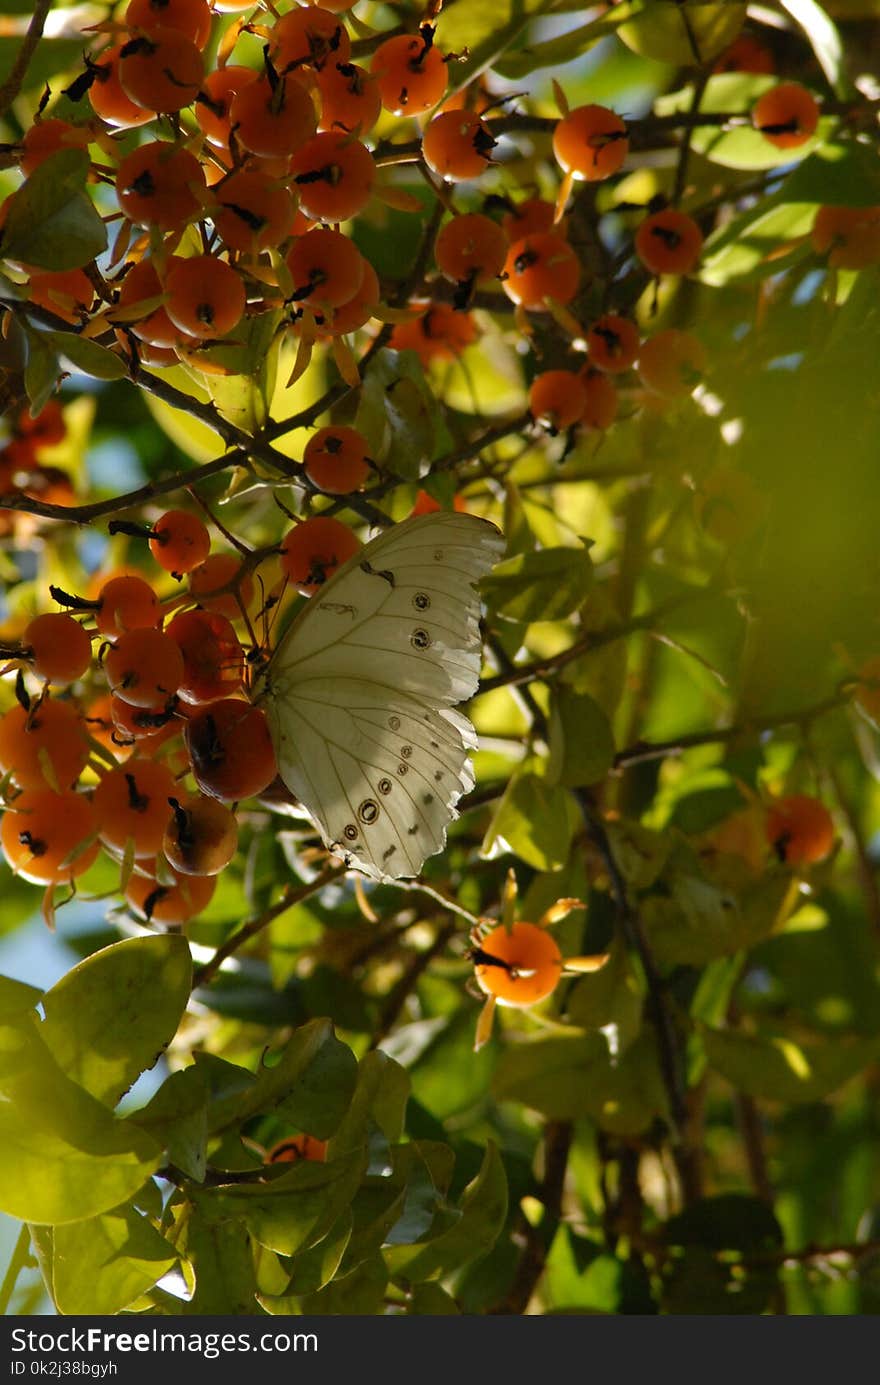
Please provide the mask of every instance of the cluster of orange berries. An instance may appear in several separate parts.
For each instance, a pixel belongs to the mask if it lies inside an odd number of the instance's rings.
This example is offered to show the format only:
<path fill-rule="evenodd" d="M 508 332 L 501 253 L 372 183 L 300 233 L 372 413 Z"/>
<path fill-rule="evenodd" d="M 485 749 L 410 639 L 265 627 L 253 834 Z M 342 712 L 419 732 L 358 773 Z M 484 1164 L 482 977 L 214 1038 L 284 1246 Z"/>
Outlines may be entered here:
<path fill-rule="evenodd" d="M 111 529 L 145 539 L 157 567 L 187 583 L 188 591 L 161 600 L 147 576 L 128 570 L 102 579 L 93 598 L 51 590 L 62 610 L 37 615 L 27 623 L 17 644 L 4 646 L 8 670 L 17 669 L 15 704 L 0 718 L 0 767 L 6 788 L 0 842 L 8 863 L 27 880 L 50 887 L 70 885 L 92 865 L 101 849 L 121 863 L 123 892 L 129 905 L 142 916 L 166 926 L 180 926 L 204 908 L 212 896 L 218 873 L 230 862 L 238 844 L 234 803 L 262 794 L 277 776 L 275 757 L 264 712 L 246 699 L 249 651 L 256 648 L 248 609 L 255 593 L 252 566 L 234 552 L 211 552 L 211 535 L 201 519 L 187 510 L 171 509 L 149 526 L 113 521 Z M 352 530 L 331 517 L 316 516 L 293 526 L 279 553 L 283 576 L 309 593 L 359 547 Z M 350 455 L 317 450 L 314 469 L 352 465 Z"/>

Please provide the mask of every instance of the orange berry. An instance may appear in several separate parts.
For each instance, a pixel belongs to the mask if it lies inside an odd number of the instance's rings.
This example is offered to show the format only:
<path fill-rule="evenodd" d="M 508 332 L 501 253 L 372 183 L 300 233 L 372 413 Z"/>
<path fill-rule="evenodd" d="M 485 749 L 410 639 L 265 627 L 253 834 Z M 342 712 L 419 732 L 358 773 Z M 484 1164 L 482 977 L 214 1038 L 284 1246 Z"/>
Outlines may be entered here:
<path fill-rule="evenodd" d="M 226 553 L 216 553 L 210 555 L 197 567 L 190 572 L 189 579 L 190 592 L 202 608 L 224 616 L 230 621 L 242 617 L 242 607 L 247 610 L 253 598 L 253 581 L 246 571 L 237 583 L 242 566 L 240 557 Z M 217 590 L 226 587 L 232 587 L 228 592 Z M 240 598 L 240 604 L 236 597 L 236 589 Z"/>
<path fill-rule="evenodd" d="M 216 190 L 217 208 L 211 213 L 214 225 L 227 247 L 242 254 L 253 255 L 265 249 L 277 246 L 291 234 L 296 210 L 290 192 L 275 179 L 262 172 L 242 170 L 223 180 Z"/>
<path fill-rule="evenodd" d="M 265 1161 L 267 1164 L 276 1163 L 305 1161 L 325 1162 L 327 1142 L 308 1134 L 302 1133 L 279 1140 L 267 1152 Z"/>
<path fill-rule="evenodd" d="M 166 633 L 180 646 L 185 668 L 178 687 L 179 696 L 187 703 L 205 703 L 233 695 L 240 689 L 244 672 L 244 652 L 232 625 L 224 616 L 206 610 L 192 610 L 178 613 L 166 627 Z"/>
<path fill-rule="evenodd" d="M 499 276 L 503 270 L 508 247 L 508 240 L 503 230 L 488 217 L 478 213 L 458 215 L 442 226 L 435 243 L 435 257 L 438 267 L 444 275 L 456 282 L 485 283 Z"/>
<path fill-rule="evenodd" d="M 178 734 L 181 728 L 177 709 L 178 701 L 176 694 L 154 707 L 137 707 L 114 695 L 110 695 L 109 706 L 110 716 L 114 729 L 113 740 L 115 744 L 129 744 L 136 741 L 145 752 L 152 752 L 165 741 Z"/>
<path fill-rule="evenodd" d="M 125 23 L 129 30 L 140 30 L 150 33 L 157 29 L 166 29 L 183 33 L 201 50 L 205 47 L 210 37 L 212 16 L 208 0 L 129 0 L 125 15 Z"/>
<path fill-rule="evenodd" d="M 191 103 L 199 91 L 204 75 L 204 62 L 200 49 L 193 40 L 177 30 L 156 27 L 146 31 L 138 31 L 120 48 L 119 77 L 124 91 L 136 104 L 157 113 L 175 113 Z"/>
<path fill-rule="evenodd" d="M 319 123 L 319 131 L 338 129 L 362 136 L 370 132 L 378 120 L 382 107 L 378 82 L 374 76 L 356 64 L 338 62 L 326 65 L 318 74 L 317 84 L 321 99 L 322 114 Z"/>
<path fill-rule="evenodd" d="M 430 306 L 418 317 L 405 322 L 395 324 L 388 344 L 395 350 L 411 349 L 417 353 L 424 367 L 434 361 L 454 361 L 464 348 L 476 340 L 477 332 L 473 318 L 469 313 L 454 310 L 450 304 L 438 303 Z"/>
<path fill-rule="evenodd" d="M 70 323 L 79 324 L 88 316 L 94 297 L 94 287 L 82 268 L 62 271 L 33 272 L 30 277 L 28 287 L 28 298 L 34 304 L 44 308 Z"/>
<path fill-rule="evenodd" d="M 586 336 L 590 363 L 598 369 L 611 373 L 618 373 L 628 370 L 635 362 L 639 353 L 640 338 L 638 330 L 634 323 L 627 319 L 614 314 L 605 314 L 594 322 Z"/>
<path fill-rule="evenodd" d="M 444 507 L 426 491 L 421 488 L 417 493 L 410 517 L 426 514 L 440 512 Z M 466 503 L 461 495 L 455 494 L 453 498 L 452 507 L 455 512 L 466 512 Z"/>
<path fill-rule="evenodd" d="M 529 392 L 529 409 L 533 418 L 545 426 L 553 433 L 570 427 L 579 420 L 586 406 L 587 398 L 582 378 L 574 372 L 566 370 L 551 370 L 540 373 L 532 382 Z"/>
<path fill-rule="evenodd" d="M 635 238 L 635 250 L 640 260 L 652 273 L 660 275 L 666 273 L 682 275 L 690 273 L 697 265 L 702 250 L 703 236 L 697 223 L 689 216 L 672 208 L 668 208 L 649 215 L 639 226 Z"/>
<path fill-rule="evenodd" d="M 99 592 L 96 622 L 99 632 L 109 638 L 115 638 L 129 630 L 158 626 L 160 610 L 158 598 L 152 587 L 143 579 L 134 575 L 122 575 L 106 580 Z"/>
<path fill-rule="evenodd" d="M 223 698 L 194 713 L 186 725 L 185 740 L 196 782 L 203 793 L 222 800 L 231 801 L 252 797 L 264 791 L 277 775 L 274 751 L 265 712 L 238 698 Z"/>
<path fill-rule="evenodd" d="M 775 86 L 761 96 L 752 110 L 752 124 L 769 142 L 781 149 L 795 148 L 807 142 L 816 130 L 820 114 L 818 105 L 812 94 L 803 86 L 794 82 L 784 82 Z"/>
<path fill-rule="evenodd" d="M 223 337 L 238 325 L 244 315 L 246 300 L 244 283 L 239 273 L 226 262 L 207 254 L 179 260 L 169 269 L 166 278 L 167 306 L 168 316 L 177 327 L 194 337 L 205 339 Z"/>
<path fill-rule="evenodd" d="M 302 147 L 313 135 L 317 127 L 317 117 L 312 99 L 305 85 L 293 74 L 278 77 L 274 87 L 267 76 L 261 76 L 254 82 L 244 85 L 234 93 L 229 108 L 229 114 L 236 141 L 247 150 L 262 157 L 286 157 Z"/>
<path fill-rule="evenodd" d="M 353 531 L 335 518 L 319 515 L 303 521 L 288 531 L 281 550 L 281 566 L 288 579 L 305 595 L 312 595 L 345 562 L 360 550 L 361 545 Z"/>
<path fill-rule="evenodd" d="M 23 632 L 22 641 L 29 654 L 29 660 L 36 675 L 51 682 L 70 683 L 83 676 L 91 663 L 91 640 L 83 626 L 72 616 L 64 612 L 52 612 L 40 615 L 31 620 Z"/>
<path fill-rule="evenodd" d="M 556 942 L 546 930 L 527 922 L 516 922 L 510 930 L 502 926 L 496 927 L 483 938 L 475 952 L 475 969 L 477 982 L 483 991 L 495 997 L 500 1005 L 515 1007 L 528 1007 L 546 998 L 556 987 L 562 975 L 562 956 Z"/>
<path fill-rule="evenodd" d="M 822 206 L 817 210 L 811 230 L 811 245 L 817 254 L 827 255 L 829 265 L 834 268 L 857 270 L 880 261 L 880 205 L 862 207 Z"/>
<path fill-rule="evenodd" d="M 189 511 L 171 510 L 161 516 L 152 527 L 152 536 L 149 541 L 150 550 L 157 563 L 165 570 L 176 576 L 190 572 L 204 562 L 210 552 L 210 535 L 203 521 Z"/>
<path fill-rule="evenodd" d="M 625 123 L 614 111 L 600 105 L 589 104 L 575 108 L 559 120 L 553 135 L 553 150 L 555 158 L 565 172 L 579 180 L 596 181 L 610 177 L 621 168 L 629 149 Z"/>
<path fill-rule="evenodd" d="M 134 706 L 151 709 L 164 704 L 175 695 L 183 677 L 184 667 L 183 657 L 177 644 L 168 634 L 154 628 L 137 628 L 121 634 L 116 642 L 107 649 L 104 659 L 104 667 L 111 689 L 118 697 Z"/>
<path fill-rule="evenodd" d="M 794 866 L 817 863 L 829 856 L 834 844 L 834 825 L 830 813 L 820 801 L 807 795 L 796 794 L 774 801 L 768 809 L 766 824 L 766 837 L 782 863 Z"/>
<path fill-rule="evenodd" d="M 93 801 L 100 838 L 105 845 L 121 855 L 131 842 L 135 857 L 154 857 L 161 847 L 166 825 L 173 812 L 167 800 L 178 792 L 175 777 L 164 761 L 135 757 L 103 774 L 94 792 Z"/>
<path fill-rule="evenodd" d="M 347 494 L 359 489 L 370 474 L 367 460 L 368 446 L 366 438 L 354 428 L 344 426 L 330 427 L 319 429 L 309 440 L 304 450 L 303 463 L 306 474 L 317 488 L 331 494 Z"/>
<path fill-rule="evenodd" d="M 156 141 L 136 148 L 122 159 L 117 171 L 116 190 L 120 208 L 129 219 L 144 226 L 155 226 L 165 230 L 179 230 L 202 211 L 206 184 L 202 167 L 198 159 L 187 150 L 162 141 Z"/>
<path fill-rule="evenodd" d="M 302 209 L 312 220 L 339 222 L 354 218 L 368 204 L 376 171 L 372 155 L 366 146 L 352 136 L 342 132 L 326 131 L 316 135 L 295 153 L 291 161 L 291 174 L 298 191 Z"/>
<path fill-rule="evenodd" d="M 433 171 L 444 178 L 455 181 L 479 178 L 491 162 L 491 154 L 497 142 L 494 138 L 488 125 L 478 115 L 462 110 L 442 112 L 431 121 L 424 132 L 422 144 L 423 157 Z"/>
<path fill-rule="evenodd" d="M 580 420 L 582 427 L 604 431 L 611 427 L 617 416 L 619 400 L 617 390 L 612 381 L 603 373 L 588 368 L 581 376 L 584 391 L 585 401 Z"/>
<path fill-rule="evenodd" d="M 722 73 L 732 73 L 739 72 L 760 75 L 769 75 L 775 71 L 774 54 L 752 35 L 742 33 L 733 42 L 716 60 L 713 66 L 713 72 Z"/>
<path fill-rule="evenodd" d="M 253 68 L 231 64 L 207 74 L 195 102 L 194 113 L 199 126 L 210 144 L 220 149 L 228 149 L 232 122 L 230 112 L 231 102 L 236 93 L 244 87 L 257 81 L 259 74 Z"/>
<path fill-rule="evenodd" d="M 506 276 L 503 285 L 505 293 L 516 303 L 520 303 L 528 310 L 544 310 L 548 299 L 564 305 L 573 299 L 579 288 L 581 275 L 579 259 L 563 237 L 559 233 L 545 232 L 528 235 L 510 246 L 504 268 Z"/>
<path fill-rule="evenodd" d="M 555 208 L 553 204 L 542 199 L 534 197 L 512 205 L 502 218 L 501 227 L 511 243 L 535 233 L 552 231 L 554 227 Z"/>
<path fill-rule="evenodd" d="M 155 876 L 134 872 L 130 875 L 125 891 L 125 899 L 134 912 L 147 920 L 169 928 L 182 926 L 201 912 L 211 900 L 216 886 L 216 879 L 212 876 L 179 875 L 170 867 L 172 883 L 160 883 Z"/>
<path fill-rule="evenodd" d="M 156 113 L 139 105 L 130 98 L 122 86 L 120 78 L 120 57 L 123 44 L 119 43 L 104 51 L 90 67 L 93 79 L 88 92 L 90 103 L 95 114 L 109 125 L 124 129 L 134 128 L 151 121 Z"/>
<path fill-rule="evenodd" d="M 665 398 L 682 397 L 691 393 L 703 377 L 707 363 L 707 355 L 704 346 L 691 332 L 670 328 L 656 333 L 642 344 L 639 355 L 638 372 L 643 384 L 652 392 Z"/>
<path fill-rule="evenodd" d="M 318 72 L 337 63 L 347 63 L 351 53 L 351 42 L 344 25 L 332 11 L 315 5 L 297 6 L 279 18 L 273 27 L 270 48 L 272 60 L 280 74 L 306 65 Z"/>
<path fill-rule="evenodd" d="M 444 96 L 448 83 L 447 67 L 442 53 L 433 46 L 433 36 L 426 28 L 417 36 L 400 35 L 387 39 L 376 49 L 371 62 L 371 72 L 377 79 L 382 105 L 394 115 L 420 115 L 434 107 Z"/>
<path fill-rule="evenodd" d="M 44 885 L 70 883 L 92 864 L 99 851 L 98 841 L 89 841 L 96 833 L 96 817 L 91 803 L 82 795 L 71 791 L 59 793 L 43 788 L 26 790 L 6 808 L 0 821 L 0 842 L 7 860 L 15 872 L 31 882 Z"/>
<path fill-rule="evenodd" d="M 164 290 L 152 258 L 145 258 L 130 265 L 120 285 L 117 302 L 118 320 L 123 322 L 135 337 L 151 346 L 169 348 L 181 342 L 184 335 L 171 321 L 162 305 L 150 307 L 140 319 L 130 316 L 140 304 L 146 304 L 164 296 Z"/>
<path fill-rule="evenodd" d="M 171 799 L 172 814 L 166 827 L 163 840 L 164 855 L 178 874 L 215 877 L 233 858 L 237 849 L 238 831 L 237 819 L 231 810 L 215 798 L 196 795 L 181 804 L 175 797 Z"/>
<path fill-rule="evenodd" d="M 363 275 L 360 286 L 352 298 L 332 310 L 332 315 L 325 320 L 321 335 L 332 335 L 337 336 L 350 333 L 365 325 L 374 315 L 379 304 L 380 294 L 380 287 L 377 275 L 369 261 L 362 257 Z"/>
<path fill-rule="evenodd" d="M 859 681 L 855 691 L 855 699 L 867 714 L 875 721 L 880 721 L 880 656 L 873 656 L 861 665 L 858 674 Z"/>
<path fill-rule="evenodd" d="M 23 137 L 20 164 L 23 173 L 28 176 L 51 155 L 60 150 L 72 148 L 86 148 L 92 139 L 91 131 L 86 127 L 74 125 L 67 121 L 53 117 L 37 121 L 27 129 Z"/>
<path fill-rule="evenodd" d="M 51 787 L 66 790 L 77 781 L 88 760 L 88 749 L 80 716 L 72 703 L 45 697 L 28 709 L 16 704 L 0 718 L 0 772 L 11 775 L 20 787 L 40 789 Z"/>
<path fill-rule="evenodd" d="M 364 258 L 351 238 L 331 228 L 319 227 L 296 239 L 287 257 L 287 263 L 294 285 L 293 302 L 332 308 L 338 307 L 350 301 L 360 288 L 364 270 Z"/>

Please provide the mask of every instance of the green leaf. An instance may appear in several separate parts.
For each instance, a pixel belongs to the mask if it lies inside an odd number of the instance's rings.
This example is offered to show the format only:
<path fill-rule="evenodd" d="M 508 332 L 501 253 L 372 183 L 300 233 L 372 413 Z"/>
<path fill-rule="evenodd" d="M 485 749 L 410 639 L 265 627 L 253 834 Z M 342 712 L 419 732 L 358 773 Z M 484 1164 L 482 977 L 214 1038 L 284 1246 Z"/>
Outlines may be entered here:
<path fill-rule="evenodd" d="M 61 358 L 66 360 L 86 375 L 103 380 L 114 380 L 126 377 L 128 373 L 126 365 L 114 352 L 92 340 L 78 335 L 74 332 L 58 331 L 46 331 L 43 335 Z"/>
<path fill-rule="evenodd" d="M 293 1272 L 288 1288 L 289 1294 L 298 1296 L 318 1292 L 335 1277 L 351 1239 L 353 1220 L 351 1210 L 346 1208 L 326 1236 L 314 1246 L 297 1254 L 293 1263 Z M 279 1312 L 284 1311 L 277 1305 L 272 1311 Z"/>
<path fill-rule="evenodd" d="M 0 1021 L 5 1022 L 33 1010 L 38 1001 L 42 998 L 42 990 L 12 978 L 0 975 Z"/>
<path fill-rule="evenodd" d="M 840 143 L 828 142 L 801 162 L 786 179 L 781 188 L 781 194 L 787 202 L 820 205 L 872 206 L 880 202 L 880 167 L 872 149 L 864 145 L 852 142 Z"/>
<path fill-rule="evenodd" d="M 169 1244 L 146 1219 L 129 1207 L 118 1211 L 56 1227 L 53 1234 L 52 1273 L 53 1296 L 58 1309 L 62 1314 L 93 1315 L 111 1315 L 121 1312 L 155 1284 L 176 1263 L 177 1255 Z"/>
<path fill-rule="evenodd" d="M 258 1243 L 281 1255 L 294 1255 L 301 1249 L 315 1244 L 328 1234 L 352 1199 L 366 1168 L 366 1154 L 360 1152 L 325 1163 L 302 1160 L 290 1167 L 279 1177 L 266 1184 L 222 1185 L 213 1195 L 213 1203 L 219 1215 L 240 1219 Z"/>
<path fill-rule="evenodd" d="M 551 704 L 547 777 L 549 782 L 568 787 L 590 786 L 604 779 L 613 766 L 615 749 L 613 736 L 609 720 L 593 697 L 562 686 L 556 692 Z"/>
<path fill-rule="evenodd" d="M 634 6 L 635 17 L 620 29 L 620 37 L 634 52 L 677 67 L 699 65 L 709 62 L 734 40 L 742 27 L 746 14 L 746 5 L 738 0 L 643 0 Z"/>
<path fill-rule="evenodd" d="M 449 64 L 449 93 L 455 92 L 470 83 L 479 73 L 492 66 L 498 57 L 506 54 L 531 18 L 566 11 L 570 6 L 562 0 L 480 0 L 480 4 L 456 4 L 443 15 L 441 30 L 444 51 L 463 55 L 463 61 Z"/>
<path fill-rule="evenodd" d="M 416 353 L 385 350 L 368 365 L 362 385 L 354 425 L 368 439 L 371 458 L 391 474 L 412 481 L 419 479 L 422 464 L 432 456 L 437 432 L 437 405 Z"/>
<path fill-rule="evenodd" d="M 811 253 L 808 245 L 801 242 L 809 235 L 817 207 L 811 203 L 793 202 L 778 193 L 776 198 L 765 199 L 757 212 L 752 210 L 734 218 L 706 241 L 702 260 L 695 276 L 710 286 L 721 287 L 734 280 L 761 278 L 776 274 L 807 258 Z M 785 243 L 790 243 L 792 249 L 783 256 L 780 252 Z"/>
<path fill-rule="evenodd" d="M 852 88 L 845 72 L 843 46 L 839 32 L 826 11 L 814 0 L 781 0 L 782 6 L 802 28 L 830 85 L 837 96 L 844 98 L 851 94 Z"/>
<path fill-rule="evenodd" d="M 848 1040 L 836 1037 L 822 1042 L 798 1042 L 784 1035 L 754 1037 L 735 1031 L 702 1026 L 700 1031 L 709 1064 L 725 1077 L 736 1089 L 754 1097 L 789 1103 L 813 1102 L 820 1100 L 876 1061 L 880 1053 L 880 1039 Z"/>
<path fill-rule="evenodd" d="M 46 343 L 45 334 L 28 329 L 27 334 L 27 361 L 24 374 L 24 385 L 30 403 L 32 415 L 39 413 L 55 390 L 61 371 L 61 367 L 56 354 Z"/>
<path fill-rule="evenodd" d="M 597 972 L 580 976 L 570 989 L 565 1006 L 566 1014 L 572 1023 L 584 1029 L 605 1030 L 610 1051 L 624 1053 L 637 1036 L 641 1026 L 643 994 L 630 964 L 626 948 L 620 939 L 616 938 L 611 946 L 609 960 Z"/>
<path fill-rule="evenodd" d="M 195 383 L 203 387 L 223 417 L 250 434 L 258 432 L 267 421 L 269 404 L 274 389 L 277 354 L 271 348 L 278 329 L 280 313 L 268 312 L 246 318 L 228 334 L 228 340 L 199 352 L 192 356 L 185 369 Z M 222 369 L 222 373 L 198 370 L 200 359 Z"/>
<path fill-rule="evenodd" d="M 482 595 L 498 616 L 513 621 L 534 622 L 560 620 L 572 614 L 586 599 L 593 582 L 593 569 L 587 546 L 580 549 L 567 547 L 549 548 L 518 554 L 501 562 L 480 583 Z"/>
<path fill-rule="evenodd" d="M 88 153 L 80 149 L 66 149 L 54 153 L 36 168 L 9 201 L 6 219 L 0 238 L 0 257 L 22 262 L 41 269 L 56 271 L 79 268 L 89 263 L 107 248 L 106 227 L 85 189 L 89 165 Z"/>
<path fill-rule="evenodd" d="M 301 1129 L 322 1138 L 332 1136 L 349 1106 L 356 1081 L 357 1063 L 350 1049 L 336 1037 L 329 1019 L 312 1020 L 297 1030 L 269 1067 L 264 1061 L 256 1076 L 245 1089 L 214 1101 L 209 1116 L 210 1131 L 215 1132 L 234 1122 L 240 1123 L 254 1115 L 274 1111 Z"/>
<path fill-rule="evenodd" d="M 40 1034 L 56 1060 L 72 1078 L 103 1103 L 114 1106 L 143 1070 L 152 1067 L 175 1034 L 189 998 L 192 970 L 189 946 L 181 936 L 158 935 L 127 939 L 96 952 L 65 975 L 44 997 L 45 1020 Z"/>
<path fill-rule="evenodd" d="M 508 80 L 518 81 L 543 68 L 555 67 L 568 62 L 587 52 L 601 39 L 615 33 L 624 21 L 632 6 L 624 2 L 618 6 L 622 14 L 603 15 L 553 38 L 519 47 L 493 64 L 494 69 Z"/>
<path fill-rule="evenodd" d="M 208 1085 L 205 1069 L 194 1065 L 170 1074 L 146 1106 L 131 1115 L 128 1120 L 146 1131 L 167 1149 L 169 1161 L 189 1177 L 200 1183 L 205 1176 L 206 1159 Z"/>
<path fill-rule="evenodd" d="M 328 1153 L 332 1157 L 337 1151 L 346 1152 L 362 1146 L 366 1142 L 370 1124 L 378 1126 L 389 1143 L 396 1143 L 402 1135 L 406 1105 L 410 1088 L 410 1078 L 402 1066 L 380 1050 L 366 1054 L 358 1066 L 356 1086 L 345 1115 L 329 1147 Z"/>
<path fill-rule="evenodd" d="M 643 1031 L 620 1058 L 610 1058 L 607 1042 L 601 1035 L 576 1033 L 569 1036 L 557 1035 L 527 1040 L 503 1052 L 496 1068 L 493 1090 L 498 1099 L 519 1102 L 555 1121 L 590 1117 L 603 1129 L 619 1135 L 636 1135 L 647 1129 L 655 1118 L 666 1111 L 666 1099 L 653 1038 L 649 1031 Z"/>
<path fill-rule="evenodd" d="M 27 68 L 23 92 L 37 91 L 60 73 L 67 72 L 82 60 L 82 43 L 79 39 L 47 37 L 44 33 Z M 5 82 L 12 71 L 21 49 L 21 36 L 2 36 L 0 40 L 0 82 Z M 3 12 L 5 16 L 15 13 L 31 13 L 33 0 L 4 0 Z"/>
<path fill-rule="evenodd" d="M 569 791 L 534 774 L 523 773 L 515 776 L 508 786 L 491 821 L 481 848 L 483 856 L 496 854 L 500 850 L 509 850 L 539 871 L 560 869 L 567 859 L 571 840 L 579 819 Z"/>
<path fill-rule="evenodd" d="M 377 1254 L 356 1267 L 351 1273 L 336 1279 L 317 1294 L 308 1295 L 299 1300 L 298 1311 L 304 1315 L 374 1315 L 382 1312 L 389 1276 L 383 1258 Z"/>
<path fill-rule="evenodd" d="M 57 1225 L 106 1212 L 131 1198 L 162 1161 L 162 1149 L 147 1134 L 113 1117 L 112 1113 L 62 1071 L 31 1021 L 0 1027 L 0 1093 L 6 1100 L 0 1103 L 0 1210 L 20 1220 Z"/>
<path fill-rule="evenodd" d="M 507 1212 L 507 1181 L 502 1160 L 493 1140 L 487 1142 L 484 1160 L 478 1175 L 466 1188 L 459 1204 L 460 1217 L 447 1231 L 419 1245 L 390 1247 L 384 1254 L 392 1278 L 412 1283 L 431 1278 L 439 1272 L 444 1274 L 485 1255 L 493 1246 L 503 1227 Z"/>
<path fill-rule="evenodd" d="M 414 1285 L 408 1305 L 408 1314 L 416 1316 L 459 1315 L 461 1311 L 452 1296 L 437 1283 L 429 1281 Z"/>
<path fill-rule="evenodd" d="M 642 903 L 643 923 L 653 952 L 660 963 L 702 966 L 717 957 L 730 955 L 769 936 L 780 917 L 790 893 L 791 881 L 782 873 L 763 876 L 738 893 L 692 874 L 671 870 L 663 882 L 668 892 L 662 896 L 646 898 Z"/>
<path fill-rule="evenodd" d="M 253 1314 L 256 1310 L 256 1283 L 251 1240 L 242 1220 L 229 1215 L 219 1201 L 216 1192 L 200 1193 L 190 1202 L 180 1204 L 176 1209 L 169 1239 L 181 1255 L 185 1255 L 195 1274 L 195 1290 L 190 1301 L 174 1300 L 176 1311 L 184 1315 Z"/>

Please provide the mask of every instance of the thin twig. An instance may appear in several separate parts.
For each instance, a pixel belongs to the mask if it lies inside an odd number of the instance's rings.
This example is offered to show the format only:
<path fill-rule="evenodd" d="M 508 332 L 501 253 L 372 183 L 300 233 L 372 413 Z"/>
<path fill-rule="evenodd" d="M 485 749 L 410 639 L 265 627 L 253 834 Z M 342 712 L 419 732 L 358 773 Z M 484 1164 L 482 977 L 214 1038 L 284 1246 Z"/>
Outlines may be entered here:
<path fill-rule="evenodd" d="M 53 0 L 35 0 L 34 7 L 28 30 L 9 75 L 0 88 L 0 120 L 4 117 L 20 92 L 31 60 L 42 35 L 47 17 L 52 6 Z"/>
<path fill-rule="evenodd" d="M 344 873 L 347 868 L 343 865 L 333 865 L 326 868 L 316 879 L 296 890 L 288 889 L 279 901 L 261 914 L 246 923 L 226 940 L 210 960 L 194 971 L 193 988 L 199 988 L 208 984 L 220 969 L 225 961 L 290 908 L 310 897 Z"/>

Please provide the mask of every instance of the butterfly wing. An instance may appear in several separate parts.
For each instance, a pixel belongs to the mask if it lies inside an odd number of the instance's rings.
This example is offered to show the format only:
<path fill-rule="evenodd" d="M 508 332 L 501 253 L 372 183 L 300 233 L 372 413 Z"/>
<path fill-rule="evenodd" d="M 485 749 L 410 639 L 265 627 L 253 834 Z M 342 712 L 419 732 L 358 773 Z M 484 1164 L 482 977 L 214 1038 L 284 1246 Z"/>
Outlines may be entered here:
<path fill-rule="evenodd" d="M 268 665 L 258 699 L 266 710 L 282 780 L 308 809 L 327 845 L 376 880 L 417 875 L 426 857 L 442 849 L 458 798 L 474 784 L 468 756 L 476 741 L 470 722 L 453 708 L 476 693 L 480 668 L 479 599 L 473 585 L 500 556 L 504 541 L 494 525 L 470 515 L 441 512 L 408 520 L 383 533 L 340 569 L 310 601 L 285 634 Z"/>

